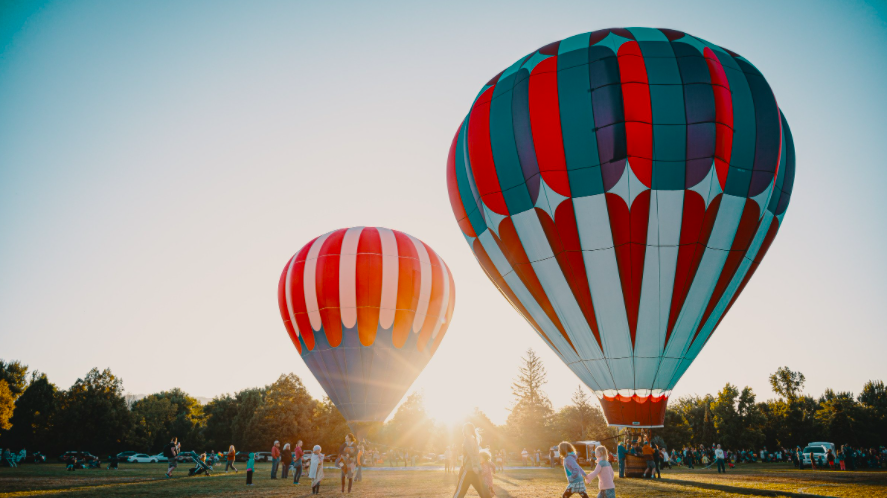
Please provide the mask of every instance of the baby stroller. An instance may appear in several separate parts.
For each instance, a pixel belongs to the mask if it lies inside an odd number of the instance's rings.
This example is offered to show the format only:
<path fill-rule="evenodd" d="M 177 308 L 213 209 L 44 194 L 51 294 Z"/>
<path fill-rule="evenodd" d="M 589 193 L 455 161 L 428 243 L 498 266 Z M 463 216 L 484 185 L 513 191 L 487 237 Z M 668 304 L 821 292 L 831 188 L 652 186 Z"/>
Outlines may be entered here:
<path fill-rule="evenodd" d="M 212 471 L 212 467 L 202 460 L 196 452 L 192 451 L 188 454 L 192 457 L 194 464 L 195 462 L 195 467 L 189 469 L 189 476 L 200 475 L 200 474 L 211 475 Z"/>

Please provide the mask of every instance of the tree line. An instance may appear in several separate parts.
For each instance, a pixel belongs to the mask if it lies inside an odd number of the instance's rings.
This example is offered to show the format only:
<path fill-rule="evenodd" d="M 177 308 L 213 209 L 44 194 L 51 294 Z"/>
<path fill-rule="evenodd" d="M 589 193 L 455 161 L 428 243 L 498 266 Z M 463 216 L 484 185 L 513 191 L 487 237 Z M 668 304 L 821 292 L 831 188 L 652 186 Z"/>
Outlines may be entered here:
<path fill-rule="evenodd" d="M 41 451 L 50 455 L 70 450 L 83 450 L 102 455 L 128 450 L 157 454 L 172 436 L 178 436 L 186 450 L 226 450 L 230 444 L 253 451 L 271 447 L 274 440 L 309 440 L 330 447 L 337 446 L 348 430 L 344 419 L 328 398 L 318 400 L 311 397 L 300 379 L 294 374 L 283 375 L 270 385 L 218 396 L 205 405 L 179 388 L 152 394 L 129 404 L 126 400 L 121 379 L 108 370 L 93 369 L 66 390 L 61 390 L 39 371 L 28 372 L 28 367 L 16 361 L 6 362 L 0 360 L 0 447 Z"/>
<path fill-rule="evenodd" d="M 280 376 L 273 384 L 218 396 L 205 405 L 178 388 L 156 393 L 129 404 L 125 398 L 121 379 L 108 370 L 93 369 L 66 390 L 61 390 L 42 373 L 16 361 L 0 362 L 0 447 L 23 448 L 54 454 L 69 450 L 85 450 L 102 455 L 124 450 L 158 453 L 171 436 L 178 436 L 186 450 L 224 450 L 230 445 L 252 451 L 270 448 L 274 440 L 293 443 L 300 439 L 306 443 L 335 449 L 349 430 L 343 417 L 328 398 L 313 399 L 298 376 L 292 373 Z M 670 448 L 718 443 L 728 448 L 793 447 L 819 439 L 862 447 L 887 444 L 887 393 L 883 381 L 868 381 L 859 395 L 828 390 L 817 399 L 803 393 L 805 377 L 783 366 L 769 377 L 776 398 L 759 402 L 751 387 L 740 389 L 728 383 L 717 395 L 689 396 L 669 400 L 664 428 L 652 431 Z M 522 359 L 512 386 L 513 401 L 505 424 L 496 425 L 477 407 L 465 418 L 483 430 L 483 446 L 511 451 L 546 449 L 559 441 L 596 440 L 615 450 L 617 429 L 608 427 L 601 411 L 582 387 L 578 386 L 569 404 L 555 411 L 545 391 L 546 371 L 541 360 L 531 348 Z M 426 410 L 421 391 L 408 396 L 390 419 L 367 436 L 383 452 L 387 449 L 442 453 L 446 447 L 461 442 L 460 425 L 450 426 L 435 420 Z"/>
<path fill-rule="evenodd" d="M 680 447 L 702 444 L 709 448 L 713 442 L 734 449 L 756 449 L 765 446 L 771 448 L 804 446 L 812 441 L 828 441 L 838 445 L 849 444 L 855 447 L 875 447 L 887 444 L 887 390 L 882 380 L 871 380 L 865 383 L 859 395 L 827 389 L 818 399 L 802 392 L 806 380 L 804 375 L 787 367 L 781 367 L 768 378 L 776 398 L 758 402 L 753 390 L 747 386 L 741 389 L 729 383 L 715 395 L 687 396 L 670 401 L 666 413 L 665 428 L 653 431 L 672 447 Z"/>

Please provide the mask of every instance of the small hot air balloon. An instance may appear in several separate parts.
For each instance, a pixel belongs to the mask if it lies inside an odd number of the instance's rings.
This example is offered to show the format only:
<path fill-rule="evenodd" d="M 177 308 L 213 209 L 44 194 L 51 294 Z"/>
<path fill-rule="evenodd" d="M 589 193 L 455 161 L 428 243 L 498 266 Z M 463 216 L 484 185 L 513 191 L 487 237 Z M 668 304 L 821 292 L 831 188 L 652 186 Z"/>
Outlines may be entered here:
<path fill-rule="evenodd" d="M 439 255 L 422 241 L 402 232 L 385 228 L 356 227 L 336 230 L 317 237 L 299 250 L 285 265 L 279 281 L 278 304 L 287 332 L 308 367 L 353 430 L 360 436 L 373 424 L 379 424 L 385 420 L 432 357 L 448 328 L 455 304 L 455 289 L 451 273 Z"/>
<path fill-rule="evenodd" d="M 689 34 L 667 29 L 619 28 L 581 34 L 544 46 L 515 62 L 482 87 L 451 145 L 447 169 L 449 195 L 456 219 L 479 263 L 504 296 L 600 400 L 609 424 L 617 426 L 662 427 L 668 396 L 748 282 L 773 241 L 788 206 L 794 179 L 795 157 L 791 133 L 767 81 L 747 59 Z"/>

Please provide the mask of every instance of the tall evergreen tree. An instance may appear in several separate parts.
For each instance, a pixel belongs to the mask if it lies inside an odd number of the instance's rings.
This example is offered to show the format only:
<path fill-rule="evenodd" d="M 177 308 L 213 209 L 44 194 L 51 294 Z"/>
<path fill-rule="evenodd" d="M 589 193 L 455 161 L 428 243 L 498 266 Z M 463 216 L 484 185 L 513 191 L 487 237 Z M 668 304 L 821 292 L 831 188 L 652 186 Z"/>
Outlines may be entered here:
<path fill-rule="evenodd" d="M 529 348 L 522 360 L 517 379 L 512 383 L 512 392 L 515 398 L 514 404 L 511 409 L 506 424 L 516 447 L 526 447 L 531 450 L 548 448 L 555 436 L 551 426 L 551 420 L 553 412 L 550 401 L 542 388 L 546 381 L 546 373 L 542 360 Z"/>

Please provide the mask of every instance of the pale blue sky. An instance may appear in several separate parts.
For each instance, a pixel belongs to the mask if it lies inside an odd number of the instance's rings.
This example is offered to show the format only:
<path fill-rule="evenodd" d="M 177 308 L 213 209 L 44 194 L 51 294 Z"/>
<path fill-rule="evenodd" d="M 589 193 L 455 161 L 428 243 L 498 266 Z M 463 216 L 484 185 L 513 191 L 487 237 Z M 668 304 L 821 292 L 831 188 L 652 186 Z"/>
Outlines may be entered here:
<path fill-rule="evenodd" d="M 275 294 L 279 272 L 291 254 L 316 235 L 341 226 L 376 225 L 399 229 L 426 241 L 446 260 L 456 277 L 457 301 L 452 325 L 437 355 L 413 387 L 425 391 L 429 408 L 443 420 L 478 406 L 498 422 L 504 421 L 519 356 L 529 346 L 541 353 L 549 370 L 548 391 L 556 407 L 565 404 L 579 382 L 510 307 L 483 274 L 461 236 L 449 208 L 444 171 L 450 140 L 482 84 L 514 60 L 551 41 L 605 27 L 648 26 L 680 29 L 743 54 L 764 73 L 793 129 L 798 160 L 794 194 L 782 229 L 757 274 L 676 389 L 675 395 L 714 392 L 727 382 L 754 387 L 762 398 L 771 397 L 766 376 L 783 364 L 806 373 L 808 392 L 818 394 L 827 387 L 858 392 L 866 379 L 885 378 L 887 275 L 885 260 L 887 121 L 887 3 L 798 1 L 794 2 L 342 2 L 91 2 L 5 3 L 0 19 L 0 357 L 21 359 L 65 388 L 93 366 L 110 367 L 134 394 L 180 387 L 197 396 L 211 396 L 273 381 L 281 372 L 297 372 L 317 397 L 322 393 L 292 346 L 280 321 Z M 460 387 L 461 400 L 440 394 Z"/>

